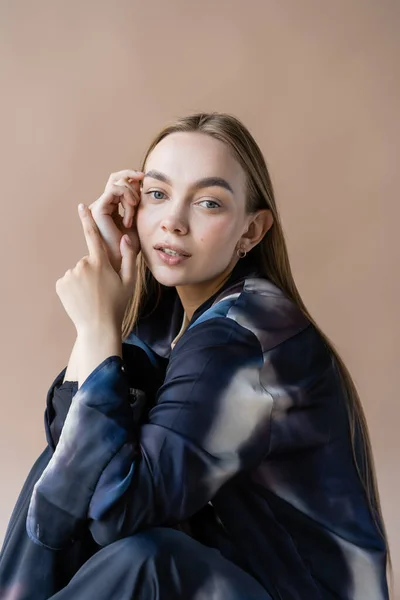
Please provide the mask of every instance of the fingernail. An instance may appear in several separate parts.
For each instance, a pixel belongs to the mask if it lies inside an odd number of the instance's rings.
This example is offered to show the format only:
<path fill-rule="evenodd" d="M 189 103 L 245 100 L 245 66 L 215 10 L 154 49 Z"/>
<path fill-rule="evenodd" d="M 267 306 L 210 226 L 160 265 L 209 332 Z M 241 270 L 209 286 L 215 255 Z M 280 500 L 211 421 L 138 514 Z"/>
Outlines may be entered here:
<path fill-rule="evenodd" d="M 84 212 L 86 207 L 85 206 L 83 203 L 80 203 L 78 206 L 78 208 L 80 212 Z"/>
<path fill-rule="evenodd" d="M 124 238 L 126 243 L 130 246 L 131 246 L 131 241 L 129 237 L 130 236 L 125 235 Z"/>

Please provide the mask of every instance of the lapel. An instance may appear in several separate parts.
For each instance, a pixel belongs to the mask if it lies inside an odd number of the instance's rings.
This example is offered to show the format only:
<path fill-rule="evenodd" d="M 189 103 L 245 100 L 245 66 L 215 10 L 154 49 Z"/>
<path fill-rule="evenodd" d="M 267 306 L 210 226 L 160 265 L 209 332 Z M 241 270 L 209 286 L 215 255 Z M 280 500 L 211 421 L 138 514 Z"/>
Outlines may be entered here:
<path fill-rule="evenodd" d="M 157 360 L 153 353 L 162 358 L 169 358 L 171 351 L 171 343 L 177 335 L 181 327 L 184 313 L 183 308 L 175 288 L 161 287 L 161 294 L 157 304 L 151 308 L 151 299 L 145 310 L 145 316 L 140 319 L 132 332 L 124 342 L 128 344 L 140 345 L 148 354 L 150 360 Z M 225 299 L 232 294 L 237 293 L 242 289 L 242 282 L 248 277 L 257 277 L 261 276 L 254 261 L 248 256 L 237 263 L 232 271 L 230 276 L 222 287 L 196 309 L 189 323 L 189 328 L 212 306 Z"/>

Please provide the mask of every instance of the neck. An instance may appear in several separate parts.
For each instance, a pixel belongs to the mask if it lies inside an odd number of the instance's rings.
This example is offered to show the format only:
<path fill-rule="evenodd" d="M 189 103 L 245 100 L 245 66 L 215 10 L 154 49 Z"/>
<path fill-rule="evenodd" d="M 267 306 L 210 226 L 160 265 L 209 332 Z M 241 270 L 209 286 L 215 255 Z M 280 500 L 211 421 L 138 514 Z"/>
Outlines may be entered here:
<path fill-rule="evenodd" d="M 191 319 L 196 309 L 221 288 L 229 278 L 233 268 L 231 263 L 219 276 L 209 281 L 196 284 L 176 287 L 177 292 L 185 312 L 189 320 Z"/>

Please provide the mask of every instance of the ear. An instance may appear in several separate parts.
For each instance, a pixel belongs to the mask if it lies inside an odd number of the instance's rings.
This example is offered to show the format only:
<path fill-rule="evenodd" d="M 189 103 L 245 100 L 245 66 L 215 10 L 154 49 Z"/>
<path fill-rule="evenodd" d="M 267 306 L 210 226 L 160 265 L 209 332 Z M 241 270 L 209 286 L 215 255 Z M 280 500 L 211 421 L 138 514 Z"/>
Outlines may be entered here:
<path fill-rule="evenodd" d="M 247 252 L 248 252 L 259 243 L 273 224 L 274 221 L 271 209 L 261 209 L 249 215 L 249 220 L 247 230 L 241 237 L 238 244 Z"/>

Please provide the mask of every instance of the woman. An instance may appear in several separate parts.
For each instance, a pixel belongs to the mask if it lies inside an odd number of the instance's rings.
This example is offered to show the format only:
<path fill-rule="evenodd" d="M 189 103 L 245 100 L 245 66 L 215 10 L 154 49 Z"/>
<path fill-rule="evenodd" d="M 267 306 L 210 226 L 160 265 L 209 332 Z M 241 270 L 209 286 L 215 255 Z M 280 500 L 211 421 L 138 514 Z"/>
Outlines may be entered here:
<path fill-rule="evenodd" d="M 365 420 L 356 389 L 340 357 L 307 312 L 293 281 L 269 175 L 261 151 L 247 129 L 231 115 L 214 113 L 188 116 L 163 129 L 148 148 L 140 173 L 128 170 L 112 175 L 102 196 L 80 215 L 90 254 L 56 283 L 57 292 L 78 333 L 69 364 L 57 377 L 48 392 L 45 422 L 48 446 L 31 471 L 12 516 L 4 544 L 1 561 L 2 599 L 182 599 L 379 600 L 388 598 L 385 570 L 388 551 Z M 120 201 L 125 209 L 123 220 L 117 213 Z"/>

